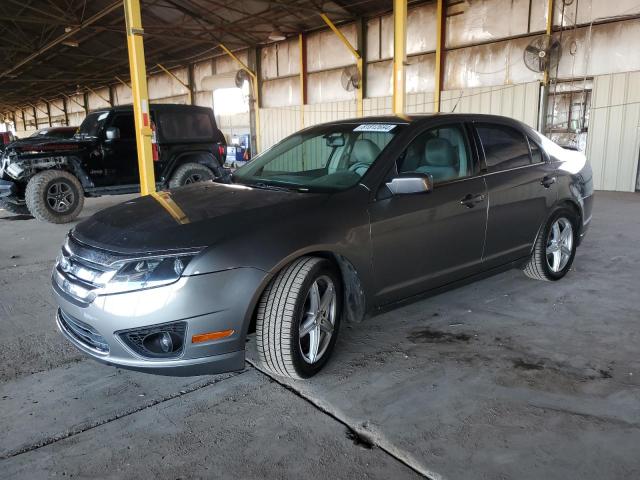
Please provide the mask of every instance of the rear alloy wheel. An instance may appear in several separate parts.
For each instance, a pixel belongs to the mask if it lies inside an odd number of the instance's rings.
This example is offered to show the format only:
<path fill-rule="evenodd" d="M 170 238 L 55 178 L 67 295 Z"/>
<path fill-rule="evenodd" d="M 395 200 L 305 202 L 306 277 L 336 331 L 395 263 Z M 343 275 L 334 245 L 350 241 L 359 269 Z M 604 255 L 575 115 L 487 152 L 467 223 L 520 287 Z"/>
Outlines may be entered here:
<path fill-rule="evenodd" d="M 215 176 L 212 170 L 205 166 L 197 163 L 185 163 L 176 169 L 169 182 L 169 188 L 176 188 L 182 186 L 204 181 L 213 180 Z"/>
<path fill-rule="evenodd" d="M 273 374 L 295 378 L 307 378 L 316 374 L 327 362 L 333 350 L 338 332 L 342 305 L 341 294 L 341 283 L 333 265 L 326 259 L 315 257 L 302 257 L 291 264 L 275 277 L 265 291 L 258 307 L 256 327 L 257 347 L 261 366 Z"/>
<path fill-rule="evenodd" d="M 564 277 L 571 267 L 576 252 L 576 228 L 575 216 L 571 210 L 560 209 L 552 215 L 537 239 L 530 259 L 524 270 L 525 274 L 534 279 L 554 281 Z"/>
<path fill-rule="evenodd" d="M 67 223 L 75 219 L 83 208 L 84 200 L 84 193 L 81 185 L 77 178 L 68 172 L 59 170 L 47 170 L 33 176 L 27 185 L 25 196 L 26 204 L 30 212 L 36 219 L 53 223 Z"/>

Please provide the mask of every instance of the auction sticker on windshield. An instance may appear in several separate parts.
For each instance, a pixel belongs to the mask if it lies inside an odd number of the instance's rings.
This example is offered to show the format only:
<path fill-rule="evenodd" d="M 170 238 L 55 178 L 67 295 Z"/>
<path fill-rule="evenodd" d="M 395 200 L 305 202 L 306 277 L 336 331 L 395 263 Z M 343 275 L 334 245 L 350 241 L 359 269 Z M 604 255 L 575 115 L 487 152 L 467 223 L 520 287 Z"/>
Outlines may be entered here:
<path fill-rule="evenodd" d="M 354 129 L 355 132 L 389 132 L 397 126 L 394 124 L 361 124 Z"/>

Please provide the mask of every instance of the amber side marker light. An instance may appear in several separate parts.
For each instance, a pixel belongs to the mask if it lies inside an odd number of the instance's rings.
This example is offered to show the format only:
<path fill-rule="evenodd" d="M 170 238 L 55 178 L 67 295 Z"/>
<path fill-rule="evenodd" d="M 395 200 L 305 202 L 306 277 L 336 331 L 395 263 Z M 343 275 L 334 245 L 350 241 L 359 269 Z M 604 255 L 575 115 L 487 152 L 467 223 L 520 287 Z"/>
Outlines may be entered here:
<path fill-rule="evenodd" d="M 234 334 L 236 332 L 231 329 L 227 330 L 207 333 L 194 335 L 192 337 L 192 343 L 199 343 L 213 340 L 217 340 L 228 337 Z"/>

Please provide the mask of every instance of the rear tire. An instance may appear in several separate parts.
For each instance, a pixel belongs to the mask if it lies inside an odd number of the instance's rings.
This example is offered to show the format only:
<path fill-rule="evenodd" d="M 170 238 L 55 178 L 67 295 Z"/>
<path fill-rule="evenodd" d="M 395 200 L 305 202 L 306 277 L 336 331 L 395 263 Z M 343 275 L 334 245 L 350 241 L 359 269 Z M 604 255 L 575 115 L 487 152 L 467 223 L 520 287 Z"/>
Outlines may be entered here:
<path fill-rule="evenodd" d="M 261 367 L 276 375 L 300 379 L 311 377 L 320 371 L 329 359 L 335 345 L 339 327 L 342 308 L 342 289 L 339 275 L 333 265 L 327 259 L 306 256 L 296 260 L 280 272 L 271 282 L 263 294 L 258 306 L 256 326 L 257 348 Z"/>
<path fill-rule="evenodd" d="M 575 256 L 577 244 L 578 226 L 576 215 L 571 209 L 562 208 L 555 211 L 547 221 L 537 237 L 531 257 L 523 270 L 526 275 L 533 279 L 547 281 L 556 281 L 564 277 L 571 268 Z"/>
<path fill-rule="evenodd" d="M 176 188 L 193 183 L 204 181 L 213 180 L 215 176 L 212 170 L 201 164 L 189 162 L 191 163 L 186 163 L 178 167 L 173 174 L 169 182 L 169 188 L 171 189 Z"/>
<path fill-rule="evenodd" d="M 29 181 L 26 188 L 25 199 L 28 210 L 37 220 L 59 224 L 71 222 L 77 217 L 83 208 L 84 200 L 84 193 L 81 185 L 77 178 L 68 172 L 60 170 L 47 170 L 36 174 Z"/>
<path fill-rule="evenodd" d="M 0 200 L 0 209 L 3 209 L 13 214 L 18 215 L 30 215 L 29 209 L 27 208 L 26 204 L 17 204 L 10 202 L 6 200 Z"/>

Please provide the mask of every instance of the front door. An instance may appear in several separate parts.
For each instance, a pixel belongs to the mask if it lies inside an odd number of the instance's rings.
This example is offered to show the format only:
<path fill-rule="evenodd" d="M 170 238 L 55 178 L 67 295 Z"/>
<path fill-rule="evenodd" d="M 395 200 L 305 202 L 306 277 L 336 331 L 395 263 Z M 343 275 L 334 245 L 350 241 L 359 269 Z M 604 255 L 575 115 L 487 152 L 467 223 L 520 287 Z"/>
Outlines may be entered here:
<path fill-rule="evenodd" d="M 434 190 L 425 193 L 390 195 L 383 184 L 377 200 L 370 205 L 371 231 L 373 254 L 373 263 L 376 282 L 376 303 L 384 304 L 399 300 L 460 279 L 477 271 L 482 260 L 487 214 L 487 200 L 485 180 L 477 175 L 478 169 L 476 157 L 473 153 L 463 124 L 456 123 L 430 128 L 422 132 L 412 141 L 398 160 L 390 175 L 430 174 L 434 181 Z"/>
<path fill-rule="evenodd" d="M 118 138 L 110 139 L 106 139 L 104 143 L 104 156 L 103 161 L 109 180 L 109 185 L 122 185 L 137 184 L 139 181 L 139 176 L 133 112 L 117 112 L 108 127 L 117 128 L 119 133 Z"/>

